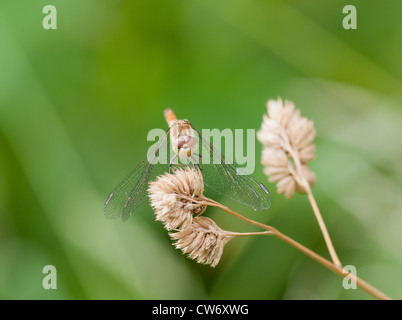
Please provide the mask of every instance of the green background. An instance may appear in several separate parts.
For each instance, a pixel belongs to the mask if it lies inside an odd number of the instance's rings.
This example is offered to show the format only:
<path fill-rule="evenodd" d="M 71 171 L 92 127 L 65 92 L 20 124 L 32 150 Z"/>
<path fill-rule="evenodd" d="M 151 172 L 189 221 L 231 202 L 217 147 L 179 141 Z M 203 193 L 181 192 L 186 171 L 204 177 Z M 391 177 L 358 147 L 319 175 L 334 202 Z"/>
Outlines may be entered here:
<path fill-rule="evenodd" d="M 343 290 L 341 278 L 279 240 L 268 236 L 233 239 L 227 245 L 217 268 L 197 264 L 176 250 L 148 204 L 141 206 L 127 222 L 106 219 L 103 214 L 104 200 L 115 185 L 143 159 L 149 146 L 146 137 L 151 128 L 166 128 L 162 110 L 171 106 L 180 118 L 187 118 L 198 128 L 260 128 L 267 99 L 280 97 L 294 101 L 304 116 L 313 120 L 317 130 L 317 158 L 310 164 L 317 177 L 314 193 L 342 263 L 356 266 L 359 276 L 394 298 L 402 298 L 402 197 L 402 112 L 402 30 L 400 1 L 297 1 L 227 0 L 121 1 L 1 0 L 0 5 L 0 299 L 372 299 L 362 290 Z M 272 195 L 272 208 L 264 212 L 257 212 L 224 199 L 217 199 L 248 217 L 272 225 L 325 257 L 328 253 L 306 196 L 297 195 L 289 201 L 277 194 L 275 185 L 267 183 Z M 250 232 L 257 229 L 219 210 L 210 207 L 205 213 L 226 230 Z M 44 30 L 42 9 L 47 3 L 57 7 L 57 30 Z M 357 30 L 344 30 L 342 9 L 348 3 L 357 7 Z M 44 290 L 42 269 L 46 264 L 57 267 L 57 290 Z M 261 148 L 257 142 L 256 178 L 266 181 L 259 163 Z"/>

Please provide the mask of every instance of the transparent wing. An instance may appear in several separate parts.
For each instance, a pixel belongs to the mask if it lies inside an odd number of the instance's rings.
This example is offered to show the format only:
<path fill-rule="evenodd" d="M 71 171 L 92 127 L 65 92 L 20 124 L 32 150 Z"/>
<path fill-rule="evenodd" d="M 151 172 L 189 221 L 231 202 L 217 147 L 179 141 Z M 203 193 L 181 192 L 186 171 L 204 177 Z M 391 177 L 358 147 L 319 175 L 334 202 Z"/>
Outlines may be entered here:
<path fill-rule="evenodd" d="M 145 196 L 141 196 L 141 192 L 137 192 L 143 189 L 145 181 L 144 177 L 146 177 L 150 169 L 152 172 L 152 166 L 144 159 L 108 196 L 105 205 L 105 216 L 110 219 L 119 218 L 123 217 L 123 212 L 128 200 L 135 190 L 136 197 L 132 204 L 134 208 L 133 211 L 145 200 Z"/>
<path fill-rule="evenodd" d="M 199 145 L 201 157 L 199 161 L 199 165 L 202 171 L 204 182 L 210 189 L 237 202 L 250 207 L 256 210 L 261 210 L 268 209 L 271 205 L 271 198 L 268 189 L 259 181 L 251 175 L 240 175 L 242 169 L 236 164 L 226 160 L 224 156 L 206 139 L 202 135 L 197 129 L 192 126 L 192 129 L 197 133 L 200 146 Z"/>
<path fill-rule="evenodd" d="M 110 219 L 120 218 L 124 221 L 128 219 L 135 209 L 141 205 L 146 198 L 149 182 L 154 180 L 157 176 L 162 174 L 168 170 L 169 166 L 169 157 L 171 153 L 169 146 L 169 129 L 165 134 L 161 141 L 149 149 L 147 159 L 142 161 L 109 195 L 106 200 L 104 212 L 106 217 Z"/>
<path fill-rule="evenodd" d="M 168 164 L 155 163 L 157 164 L 149 164 L 149 167 L 145 171 L 143 175 L 128 197 L 125 204 L 123 208 L 122 220 L 124 221 L 128 219 L 134 210 L 146 199 L 148 187 L 149 187 L 149 182 L 154 181 L 156 177 L 162 174 L 168 170 Z"/>

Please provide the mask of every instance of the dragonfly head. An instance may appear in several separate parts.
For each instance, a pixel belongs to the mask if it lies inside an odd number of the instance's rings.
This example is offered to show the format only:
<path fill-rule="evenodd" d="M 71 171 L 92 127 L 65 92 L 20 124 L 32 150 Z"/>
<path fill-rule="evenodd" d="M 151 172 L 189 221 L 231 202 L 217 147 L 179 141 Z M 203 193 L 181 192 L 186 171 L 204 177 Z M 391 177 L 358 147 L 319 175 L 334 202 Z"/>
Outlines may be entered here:
<path fill-rule="evenodd" d="M 180 158 L 190 158 L 194 152 L 198 149 L 198 144 L 195 138 L 191 136 L 180 136 L 177 143 L 178 154 Z"/>
<path fill-rule="evenodd" d="M 189 120 L 179 120 L 175 126 L 171 127 L 171 136 L 173 149 L 176 154 L 181 158 L 187 159 L 192 157 L 194 153 L 198 148 L 198 141 L 195 133 L 188 121 Z"/>

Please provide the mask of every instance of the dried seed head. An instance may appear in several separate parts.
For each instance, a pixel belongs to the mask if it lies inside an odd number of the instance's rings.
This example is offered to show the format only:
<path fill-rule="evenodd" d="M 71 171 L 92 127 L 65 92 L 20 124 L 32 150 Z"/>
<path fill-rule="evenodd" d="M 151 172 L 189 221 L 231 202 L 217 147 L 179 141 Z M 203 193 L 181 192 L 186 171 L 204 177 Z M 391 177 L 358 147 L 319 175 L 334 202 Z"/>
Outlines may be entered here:
<path fill-rule="evenodd" d="M 205 199 L 203 195 L 204 187 L 202 175 L 200 171 L 195 169 L 186 168 L 184 169 L 177 169 L 173 174 L 167 173 L 159 177 L 153 182 L 151 182 L 148 190 L 152 208 L 155 209 L 156 220 L 163 222 L 166 229 L 169 230 L 177 229 L 191 224 L 194 214 L 198 215 L 203 213 L 207 206 L 198 202 Z"/>
<path fill-rule="evenodd" d="M 268 100 L 267 107 L 268 114 L 263 116 L 263 120 L 261 128 L 257 135 L 257 137 L 264 147 L 262 153 L 262 163 L 265 167 L 264 171 L 269 177 L 269 182 L 277 182 L 277 187 L 278 193 L 283 193 L 287 198 L 291 198 L 296 190 L 301 193 L 306 193 L 306 182 L 311 187 L 314 185 L 316 178 L 315 174 L 308 168 L 308 163 L 315 158 L 315 152 L 316 148 L 313 143 L 316 133 L 313 122 L 304 117 L 300 117 L 300 110 L 295 110 L 294 103 L 287 101 L 283 102 L 280 98 L 277 100 Z"/>
<path fill-rule="evenodd" d="M 194 218 L 192 224 L 188 225 L 177 232 L 169 234 L 172 239 L 176 241 L 174 245 L 190 258 L 195 259 L 198 263 L 209 264 L 214 268 L 220 260 L 224 246 L 233 236 L 230 232 L 222 230 L 212 219 L 200 216 Z"/>

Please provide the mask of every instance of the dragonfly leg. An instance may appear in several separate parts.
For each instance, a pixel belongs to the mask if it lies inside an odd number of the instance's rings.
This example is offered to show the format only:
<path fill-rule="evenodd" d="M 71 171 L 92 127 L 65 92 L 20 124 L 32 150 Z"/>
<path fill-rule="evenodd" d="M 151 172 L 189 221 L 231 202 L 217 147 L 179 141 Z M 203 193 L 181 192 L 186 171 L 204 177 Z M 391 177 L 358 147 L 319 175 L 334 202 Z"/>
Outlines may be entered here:
<path fill-rule="evenodd" d="M 192 155 L 191 154 L 192 161 L 193 159 L 194 163 L 199 164 L 199 163 L 202 159 L 202 156 L 201 155 L 197 153 L 193 153 L 193 155 Z M 194 155 L 198 157 L 200 159 L 197 159 L 194 157 L 193 156 Z"/>
<path fill-rule="evenodd" d="M 175 168 L 172 166 L 176 163 L 174 163 L 178 158 L 178 154 L 175 154 L 171 160 L 170 159 L 169 168 L 169 173 L 172 173 L 173 170 L 171 170 Z"/>
<path fill-rule="evenodd" d="M 186 166 L 183 164 L 179 163 L 178 158 L 178 154 L 177 154 L 170 160 L 169 167 L 169 173 L 175 172 L 174 171 L 179 168 L 175 167 L 175 166 L 179 166 L 179 167 L 183 168 Z M 177 160 L 177 163 L 174 162 Z"/>
<path fill-rule="evenodd" d="M 194 161 L 190 161 L 188 157 L 187 160 L 187 166 L 190 167 L 190 165 L 192 169 L 200 168 L 199 167 L 199 165 L 194 157 L 191 156 L 191 159 Z"/>
<path fill-rule="evenodd" d="M 201 171 L 202 171 L 202 167 L 201 169 L 199 163 L 202 158 L 202 156 L 201 155 L 197 153 L 193 153 L 193 155 L 200 157 L 199 158 L 198 160 L 192 156 L 191 157 L 193 161 L 193 164 L 194 168 L 196 167 Z"/>
<path fill-rule="evenodd" d="M 192 155 L 191 157 L 193 161 L 193 167 L 194 169 L 197 168 L 201 171 L 202 171 L 202 168 L 200 168 L 199 163 L 198 161 L 197 163 L 197 159 L 195 159 Z"/>
<path fill-rule="evenodd" d="M 194 152 L 193 154 L 196 156 L 198 156 L 201 160 L 202 158 L 203 157 L 199 154 Z"/>

